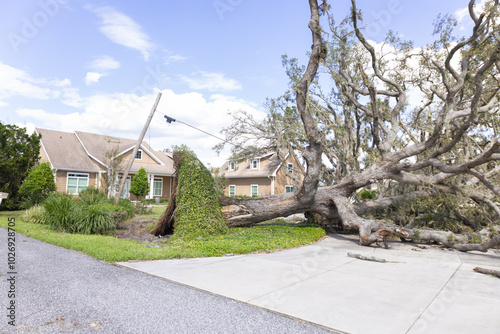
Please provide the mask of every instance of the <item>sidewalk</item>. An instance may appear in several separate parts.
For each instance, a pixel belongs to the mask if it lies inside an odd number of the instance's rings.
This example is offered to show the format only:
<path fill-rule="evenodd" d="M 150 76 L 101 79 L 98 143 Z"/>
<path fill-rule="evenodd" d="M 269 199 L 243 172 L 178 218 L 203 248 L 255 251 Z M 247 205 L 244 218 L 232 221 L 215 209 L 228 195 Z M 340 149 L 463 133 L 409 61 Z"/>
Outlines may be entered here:
<path fill-rule="evenodd" d="M 500 270 L 500 254 L 491 250 L 485 254 L 477 252 L 465 253 L 443 250 L 428 246 L 424 249 L 398 242 L 391 243 L 390 249 L 357 246 L 356 238 L 332 235 L 316 244 L 279 252 L 214 258 L 205 258 L 140 262 L 121 262 L 117 264 L 175 282 L 276 312 L 328 328 L 335 332 L 356 333 L 469 333 L 500 334 L 500 279 L 477 273 L 472 270 L 476 266 Z M 358 260 L 347 256 L 347 252 L 375 256 L 392 262 L 382 263 Z"/>

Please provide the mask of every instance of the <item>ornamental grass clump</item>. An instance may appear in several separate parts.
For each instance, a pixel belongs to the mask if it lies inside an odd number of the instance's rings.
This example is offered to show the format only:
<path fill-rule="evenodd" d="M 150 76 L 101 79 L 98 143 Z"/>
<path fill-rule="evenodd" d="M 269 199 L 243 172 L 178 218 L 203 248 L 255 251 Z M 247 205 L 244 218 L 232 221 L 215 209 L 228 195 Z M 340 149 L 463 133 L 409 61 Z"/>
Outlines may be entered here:
<path fill-rule="evenodd" d="M 80 209 L 74 197 L 70 195 L 61 193 L 53 193 L 42 203 L 45 210 L 46 221 L 52 229 L 72 233 L 76 233 L 76 223 L 80 217 Z"/>
<path fill-rule="evenodd" d="M 222 216 L 221 206 L 218 200 L 216 186 L 215 182 L 211 174 L 205 166 L 201 163 L 193 152 L 187 149 L 184 149 L 178 153 L 182 156 L 177 166 L 178 182 L 176 193 L 176 206 L 175 213 L 174 234 L 171 241 L 180 240 L 186 241 L 209 236 L 227 234 L 228 228 Z"/>
<path fill-rule="evenodd" d="M 44 213 L 43 217 L 47 224 L 53 229 L 70 233 L 91 234 L 103 234 L 111 230 L 115 229 L 119 222 L 132 217 L 134 212 L 134 206 L 129 200 L 121 199 L 117 206 L 112 205 L 101 190 L 90 187 L 80 192 L 78 197 L 66 194 L 54 193 L 48 197 L 43 204 Z"/>

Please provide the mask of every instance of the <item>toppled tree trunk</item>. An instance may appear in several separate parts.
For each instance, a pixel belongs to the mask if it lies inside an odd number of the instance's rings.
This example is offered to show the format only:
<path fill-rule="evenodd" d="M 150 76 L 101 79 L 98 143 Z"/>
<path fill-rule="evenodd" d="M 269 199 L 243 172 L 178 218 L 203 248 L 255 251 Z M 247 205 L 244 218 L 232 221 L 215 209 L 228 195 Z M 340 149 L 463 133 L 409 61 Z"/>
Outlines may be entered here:
<path fill-rule="evenodd" d="M 414 224 L 404 227 L 382 221 L 363 218 L 365 214 L 379 205 L 389 205 L 392 201 L 404 201 L 406 196 L 360 205 L 350 203 L 349 198 L 357 190 L 383 180 L 389 180 L 414 187 L 429 188 L 444 193 L 465 192 L 473 201 L 486 203 L 500 216 L 500 207 L 488 197 L 465 188 L 459 191 L 447 181 L 454 177 L 469 173 L 480 180 L 484 186 L 499 197 L 500 189 L 487 179 L 485 172 L 479 173 L 473 168 L 496 164 L 500 159 L 500 138 L 495 137 L 475 156 L 468 156 L 464 163 L 451 166 L 438 159 L 446 153 L 464 151 L 458 145 L 477 122 L 479 113 L 485 113 L 498 104 L 500 88 L 494 86 L 483 90 L 483 83 L 497 82 L 500 54 L 500 43 L 496 39 L 487 53 L 481 42 L 489 38 L 490 16 L 477 16 L 473 10 L 474 0 L 470 1 L 469 10 L 475 25 L 471 37 L 451 47 L 444 64 L 437 64 L 438 59 L 429 61 L 429 70 L 437 70 L 437 77 L 442 77 L 445 90 L 441 92 L 432 86 L 425 94 L 431 98 L 422 110 L 439 101 L 439 107 L 427 133 L 421 133 L 420 140 L 411 134 L 412 141 L 405 143 L 401 138 L 402 113 L 406 110 L 408 82 L 394 79 L 402 74 L 383 67 L 375 49 L 364 37 L 357 23 L 362 14 L 356 9 L 356 1 L 352 0 L 352 23 L 357 40 L 369 56 L 369 76 L 358 59 L 349 59 L 346 54 L 347 36 L 339 36 L 340 60 L 336 68 L 342 78 L 342 93 L 363 115 L 363 122 L 372 131 L 371 146 L 377 150 L 378 160 L 363 170 L 349 174 L 332 186 L 318 188 L 324 150 L 324 139 L 318 129 L 318 120 L 313 117 L 309 87 L 316 77 L 319 64 L 325 57 L 317 0 L 309 0 L 311 16 L 308 26 L 312 33 L 313 42 L 307 67 L 299 82 L 294 86 L 297 109 L 299 113 L 308 145 L 303 152 L 307 172 L 302 185 L 297 192 L 259 198 L 242 199 L 219 197 L 220 204 L 237 208 L 226 212 L 226 223 L 229 227 L 243 226 L 297 213 L 310 212 L 316 213 L 327 219 L 340 221 L 345 228 L 359 231 L 360 245 L 368 246 L 393 236 L 423 242 L 436 242 L 461 251 L 486 251 L 490 248 L 500 246 L 500 226 L 491 227 L 496 231 L 478 245 L 468 236 L 448 232 L 414 228 Z M 476 51 L 464 53 L 460 73 L 452 66 L 453 55 L 469 48 Z M 393 99 L 394 105 L 379 106 L 381 99 Z M 359 93 L 371 102 L 365 105 L 358 98 Z M 411 196 L 418 197 L 431 195 L 423 192 L 414 192 Z M 480 60 L 469 58 L 475 55 L 485 53 Z M 322 12 L 329 8 L 325 0 L 322 5 Z M 361 77 L 352 78 L 352 73 L 360 73 Z M 419 87 L 428 86 L 428 82 L 423 82 Z M 447 128 L 455 129 L 452 135 Z M 452 137 L 443 139 L 446 133 Z"/>
<path fill-rule="evenodd" d="M 173 233 L 175 218 L 176 202 L 177 192 L 178 178 L 176 172 L 172 177 L 173 181 L 172 183 L 174 191 L 171 195 L 168 206 L 164 213 L 160 217 L 155 229 L 150 233 L 156 236 L 161 236 Z"/>

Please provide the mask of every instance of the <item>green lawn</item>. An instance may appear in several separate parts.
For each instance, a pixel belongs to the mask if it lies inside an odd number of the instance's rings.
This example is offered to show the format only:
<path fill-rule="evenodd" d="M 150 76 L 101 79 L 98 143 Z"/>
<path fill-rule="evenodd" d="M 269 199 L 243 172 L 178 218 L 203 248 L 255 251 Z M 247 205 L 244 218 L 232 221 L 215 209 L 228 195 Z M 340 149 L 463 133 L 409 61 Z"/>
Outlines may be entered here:
<path fill-rule="evenodd" d="M 318 227 L 305 226 L 299 227 L 281 224 L 260 225 L 248 228 L 232 228 L 227 235 L 208 237 L 187 243 L 180 241 L 170 244 L 141 243 L 126 239 L 119 239 L 112 236 L 96 235 L 86 235 L 63 233 L 52 230 L 46 225 L 26 223 L 21 219 L 22 211 L 14 212 L 0 212 L 0 227 L 7 228 L 8 224 L 8 218 L 15 218 L 15 229 L 17 233 L 65 248 L 79 251 L 102 261 L 111 262 L 134 260 L 147 260 L 200 257 L 221 256 L 228 254 L 242 254 L 254 252 L 272 251 L 296 247 L 315 242 L 325 235 L 325 231 Z"/>

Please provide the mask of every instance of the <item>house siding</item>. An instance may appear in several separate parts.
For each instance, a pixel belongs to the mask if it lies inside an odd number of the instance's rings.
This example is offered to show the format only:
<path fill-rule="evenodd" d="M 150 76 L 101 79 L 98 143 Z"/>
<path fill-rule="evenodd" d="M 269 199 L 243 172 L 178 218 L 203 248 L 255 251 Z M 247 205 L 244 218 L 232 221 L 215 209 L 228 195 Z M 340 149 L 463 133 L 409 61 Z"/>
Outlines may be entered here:
<path fill-rule="evenodd" d="M 235 185 L 236 189 L 235 196 L 251 196 L 251 185 L 258 185 L 258 196 L 264 196 L 271 195 L 271 180 L 265 176 L 261 178 L 234 178 L 229 180 L 227 186 L 224 191 L 226 196 L 229 196 L 229 185 Z"/>
<path fill-rule="evenodd" d="M 294 186 L 296 190 L 301 184 L 305 176 L 299 172 L 300 170 L 299 165 L 296 159 L 292 155 L 286 160 L 286 164 L 280 167 L 276 173 L 275 184 L 275 191 L 274 189 L 275 194 L 285 193 L 285 188 L 287 185 Z M 299 180 L 298 184 L 294 184 L 294 179 L 289 175 L 287 164 L 291 162 L 294 166 L 293 172 L 294 176 L 298 176 L 298 180 Z"/>
<path fill-rule="evenodd" d="M 150 155 L 148 155 L 146 151 L 142 150 L 142 158 L 141 160 L 135 159 L 135 161 L 139 161 L 142 163 L 156 165 L 159 163 L 153 159 Z M 123 155 L 123 161 L 129 161 L 133 151 L 131 150 Z"/>

